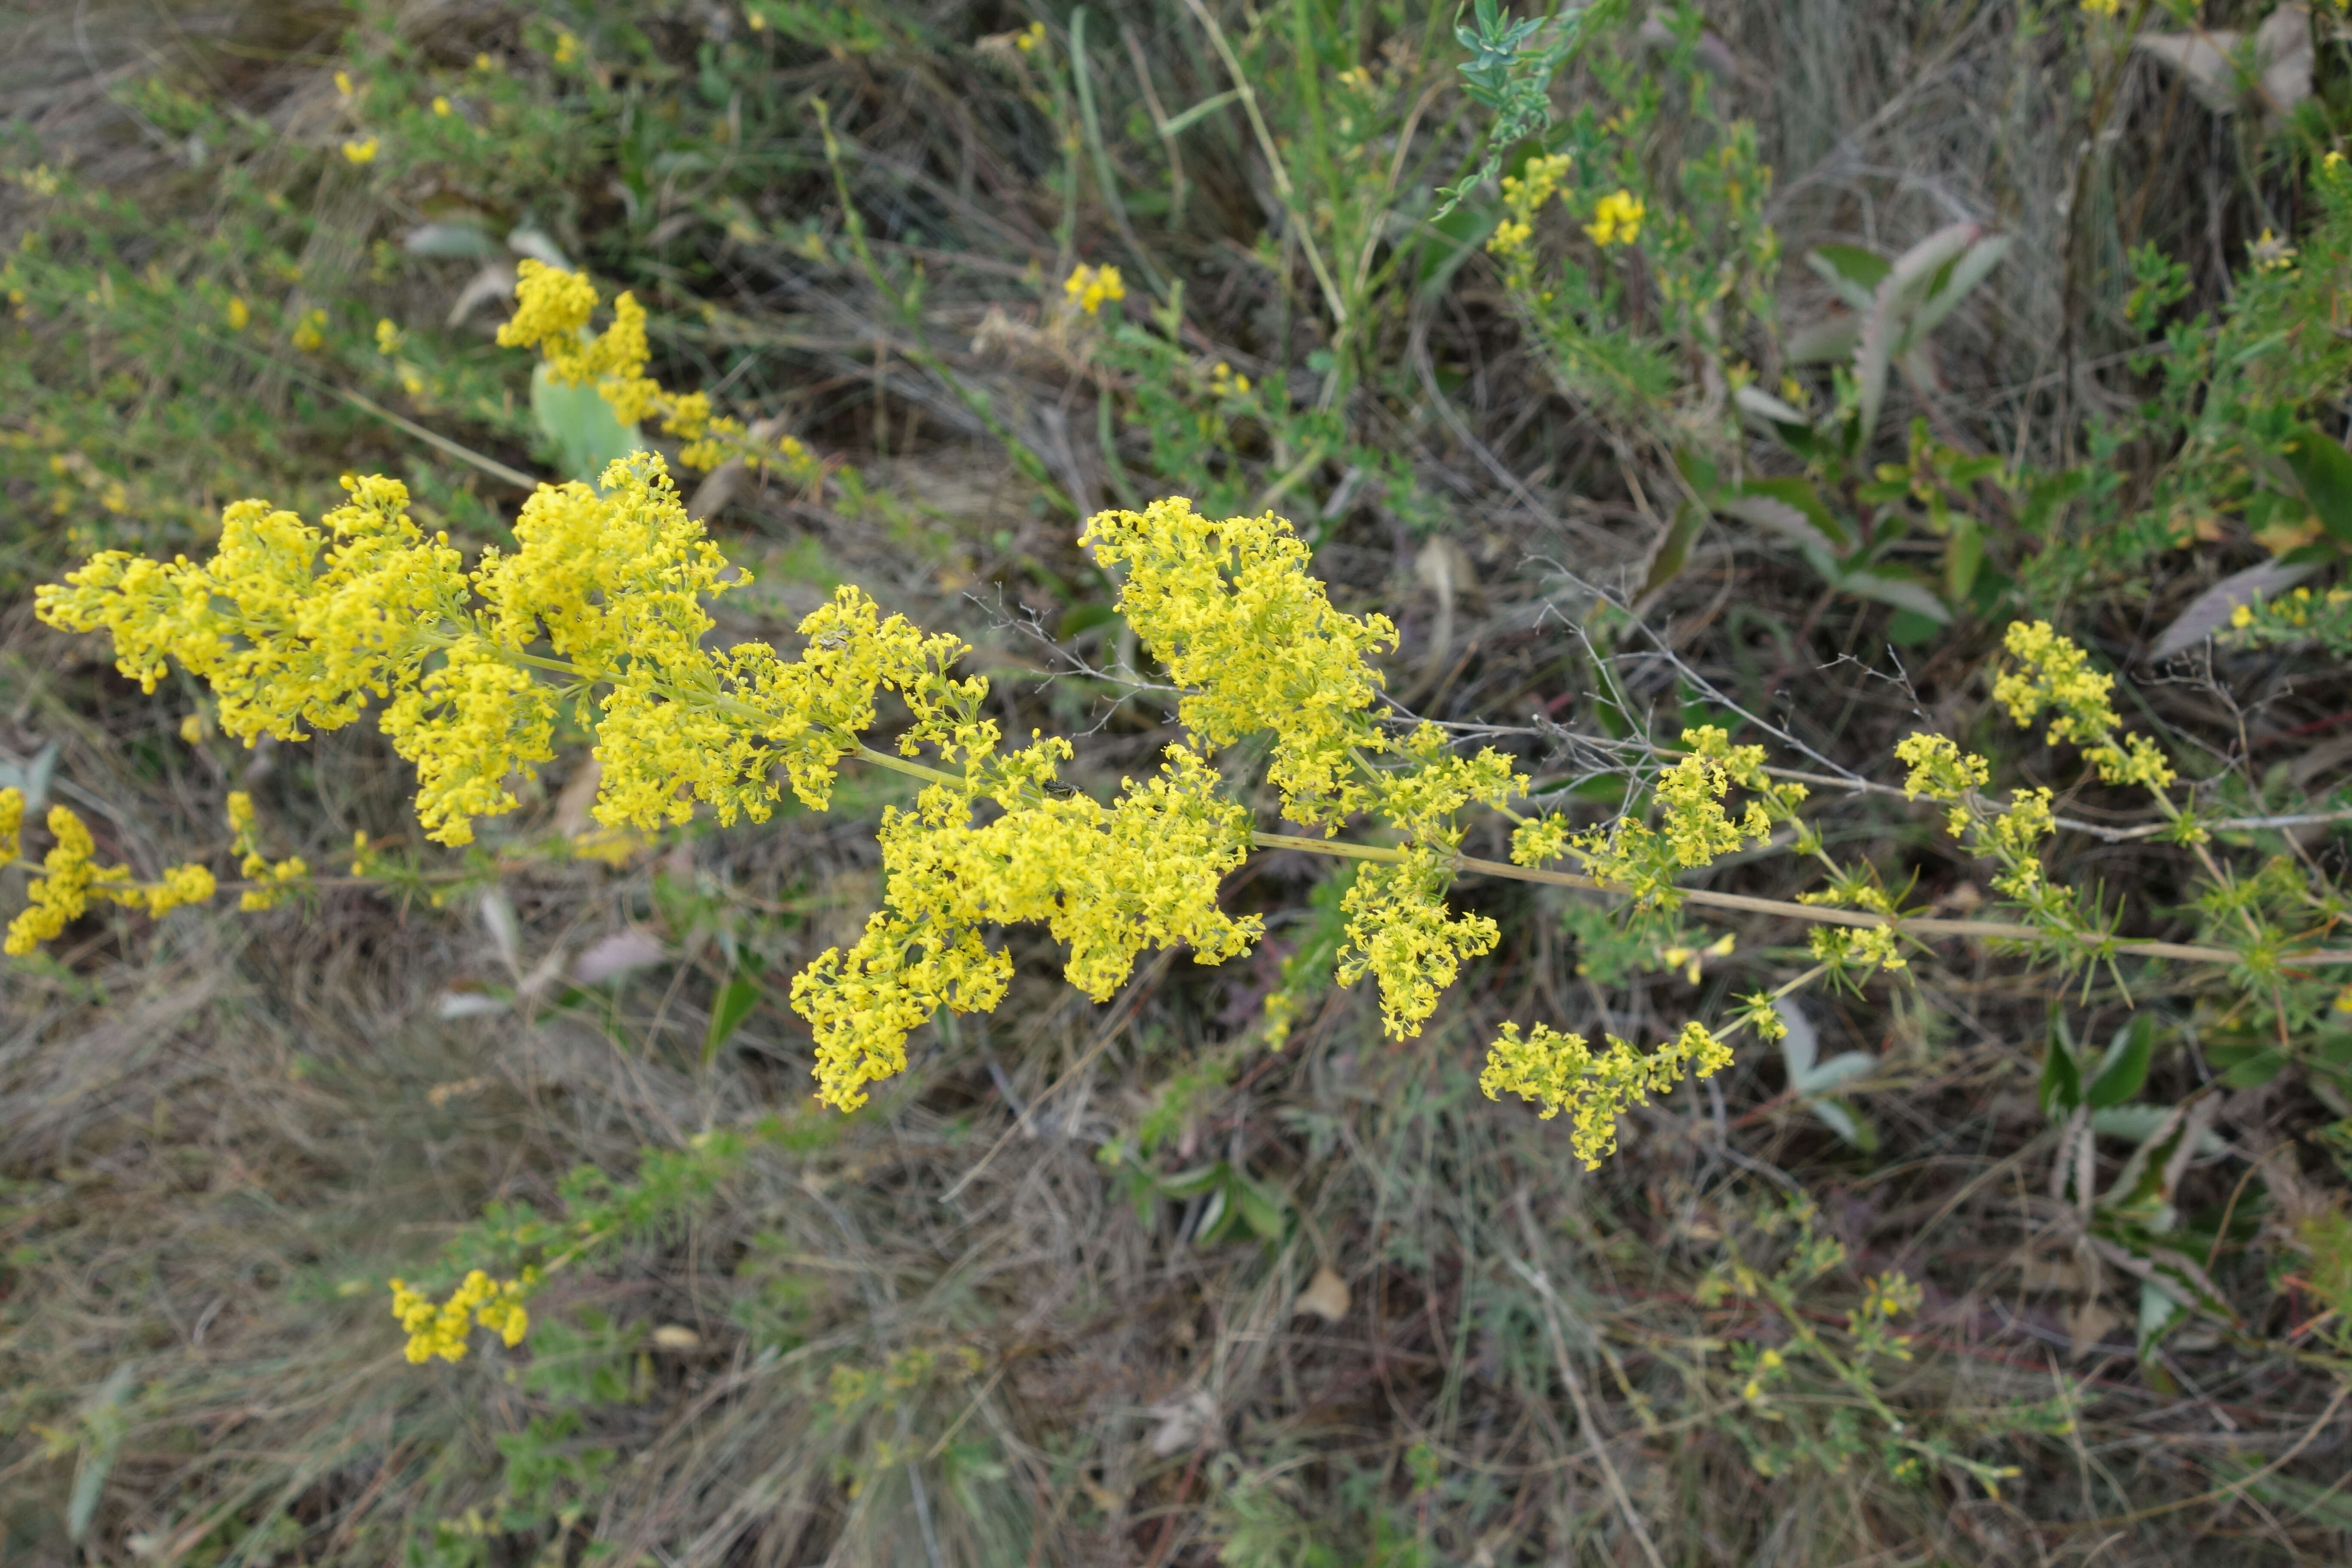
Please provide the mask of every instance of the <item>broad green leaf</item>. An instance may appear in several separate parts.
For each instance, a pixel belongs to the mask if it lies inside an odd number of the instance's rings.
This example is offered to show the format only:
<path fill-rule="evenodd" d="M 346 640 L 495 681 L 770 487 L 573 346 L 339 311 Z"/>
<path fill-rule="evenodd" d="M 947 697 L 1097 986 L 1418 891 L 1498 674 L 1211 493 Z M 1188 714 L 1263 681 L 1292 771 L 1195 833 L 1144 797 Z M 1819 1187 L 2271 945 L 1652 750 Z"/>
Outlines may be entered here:
<path fill-rule="evenodd" d="M 2328 533 L 2338 540 L 2352 543 L 2352 453 L 2326 434 L 2308 426 L 2298 428 L 2283 453 L 2312 511 Z"/>
<path fill-rule="evenodd" d="M 1890 270 L 1892 263 L 1875 253 L 1859 247 L 1832 244 L 1816 247 L 1805 257 L 1809 267 L 1859 311 L 1870 310 L 1876 290 Z"/>
<path fill-rule="evenodd" d="M 1906 334 L 1914 346 L 1946 319 L 2003 258 L 2014 242 L 2011 236 L 1993 236 L 1980 238 L 1947 266 L 1925 299 Z"/>
<path fill-rule="evenodd" d="M 1878 1066 L 1876 1058 L 1864 1052 L 1849 1051 L 1832 1058 L 1807 1071 L 1799 1081 L 1798 1088 L 1808 1097 L 1826 1094 L 1843 1084 L 1865 1076 Z"/>
<path fill-rule="evenodd" d="M 1875 1152 L 1877 1138 L 1874 1126 L 1842 1101 L 1831 1100 L 1808 1102 L 1808 1109 L 1842 1141 L 1865 1153 Z"/>
<path fill-rule="evenodd" d="M 1783 357 L 1788 363 L 1797 365 L 1850 361 L 1859 339 L 1864 317 L 1858 314 L 1835 316 L 1791 333 L 1784 346 Z"/>
<path fill-rule="evenodd" d="M 533 370 L 530 399 L 537 427 L 559 450 L 565 477 L 595 483 L 609 464 L 643 448 L 644 441 L 635 425 L 624 426 L 593 384 L 567 385 L 556 381 L 544 360 Z"/>
<path fill-rule="evenodd" d="M 2164 1335 L 2187 1314 L 2187 1309 L 2152 1281 L 2143 1281 L 2139 1297 L 2137 1330 L 2137 1350 L 2142 1358 L 2148 1356 Z"/>

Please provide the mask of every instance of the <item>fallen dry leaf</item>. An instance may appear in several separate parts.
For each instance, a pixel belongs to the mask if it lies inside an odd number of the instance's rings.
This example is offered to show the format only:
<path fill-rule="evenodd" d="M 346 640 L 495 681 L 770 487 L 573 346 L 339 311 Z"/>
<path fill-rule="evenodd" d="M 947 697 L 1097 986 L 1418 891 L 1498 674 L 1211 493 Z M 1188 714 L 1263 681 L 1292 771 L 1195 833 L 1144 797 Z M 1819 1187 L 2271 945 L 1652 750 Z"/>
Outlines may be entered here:
<path fill-rule="evenodd" d="M 1293 1313 L 1311 1313 L 1328 1322 L 1338 1322 L 1344 1319 L 1350 1308 L 1351 1296 L 1345 1279 L 1335 1270 L 1327 1265 L 1319 1268 L 1295 1302 Z"/>

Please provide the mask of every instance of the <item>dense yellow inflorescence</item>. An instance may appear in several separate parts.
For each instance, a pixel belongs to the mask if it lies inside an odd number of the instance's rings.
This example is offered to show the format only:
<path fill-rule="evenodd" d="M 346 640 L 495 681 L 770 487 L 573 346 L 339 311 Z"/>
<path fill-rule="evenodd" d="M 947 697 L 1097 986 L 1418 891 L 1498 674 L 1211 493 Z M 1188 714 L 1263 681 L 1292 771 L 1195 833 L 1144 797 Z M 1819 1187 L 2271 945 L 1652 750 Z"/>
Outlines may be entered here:
<path fill-rule="evenodd" d="M 1686 1077 L 1708 1078 L 1733 1061 L 1731 1050 L 1698 1022 L 1686 1024 L 1678 1037 L 1644 1055 L 1622 1039 L 1610 1037 L 1606 1050 L 1595 1053 L 1581 1035 L 1559 1033 L 1540 1023 L 1524 1038 L 1517 1024 L 1507 1024 L 1490 1049 L 1479 1084 L 1490 1099 L 1508 1092 L 1540 1105 L 1544 1121 L 1569 1112 L 1573 1124 L 1571 1146 L 1589 1170 L 1617 1149 L 1617 1122 L 1624 1111 L 1672 1089 Z"/>
<path fill-rule="evenodd" d="M 1117 608 L 1186 693 L 1180 703 L 1179 719 L 1204 748 L 1221 748 L 1262 732 L 1274 738 L 1266 776 L 1280 793 L 1286 818 L 1329 833 L 1376 804 L 1379 784 L 1359 759 L 1386 749 L 1386 739 L 1369 715 L 1382 681 L 1366 656 L 1397 645 L 1396 627 L 1382 616 L 1351 616 L 1330 605 L 1324 585 L 1306 570 L 1309 552 L 1286 521 L 1271 514 L 1217 521 L 1201 516 L 1181 497 L 1136 511 L 1097 513 L 1079 539 L 1106 568 L 1126 572 Z"/>
<path fill-rule="evenodd" d="M 629 291 L 615 296 L 611 323 L 600 333 L 588 331 L 600 297 L 587 277 L 530 258 L 518 263 L 517 310 L 497 333 L 499 345 L 538 349 L 551 378 L 560 384 L 593 385 L 624 426 L 634 426 L 650 416 L 661 416 L 664 431 L 681 439 L 680 463 L 705 471 L 735 458 L 754 468 L 777 468 L 793 479 L 806 481 L 818 472 L 818 465 L 799 441 L 786 435 L 772 445 L 752 441 L 740 421 L 715 414 L 705 393 L 673 394 L 646 373 L 651 353 L 645 309 Z"/>
<path fill-rule="evenodd" d="M 1071 755 L 1066 742 L 1048 738 L 1000 758 L 978 736 L 962 782 L 927 787 L 912 810 L 887 810 L 881 827 L 885 901 L 850 951 L 828 951 L 793 983 L 793 1002 L 816 1034 L 818 1098 L 846 1110 L 865 1103 L 866 1085 L 904 1069 L 906 1036 L 943 1006 L 963 1013 L 993 1009 L 1011 978 L 1011 958 L 983 942 L 988 925 L 1040 922 L 1069 948 L 1065 977 L 1098 1002 L 1109 1000 L 1144 946 L 1191 945 L 1197 962 L 1213 965 L 1248 949 L 1261 931 L 1257 917 L 1231 917 L 1217 907 L 1222 878 L 1244 861 L 1250 841 L 1246 809 L 1221 796 L 1218 776 L 1188 747 L 1171 746 L 1158 777 L 1127 782 L 1108 806 L 1082 795 L 1056 793 L 1058 765 Z"/>
<path fill-rule="evenodd" d="M 467 1354 L 467 1335 L 477 1323 L 496 1332 L 509 1348 L 519 1344 L 528 1332 L 529 1317 L 522 1303 L 537 1281 L 533 1271 L 526 1268 L 520 1276 L 499 1282 L 478 1268 L 467 1273 L 446 1303 L 435 1304 L 430 1298 L 395 1278 L 388 1282 L 393 1294 L 392 1310 L 408 1335 L 404 1352 L 409 1363 L 420 1365 L 436 1355 L 454 1363 Z"/>
<path fill-rule="evenodd" d="M 71 810 L 60 805 L 50 808 L 45 822 L 54 842 L 41 862 L 41 874 L 28 881 L 27 906 L 8 925 L 3 947 L 8 955 L 21 956 L 61 934 L 70 923 L 86 913 L 93 899 L 139 910 L 154 918 L 213 898 L 217 882 L 207 868 L 191 863 L 167 868 L 158 880 L 146 884 L 134 879 L 129 866 L 99 864 L 95 841 L 87 825 Z M 0 789 L 0 837 L 13 859 L 18 857 L 24 804 L 20 790 Z"/>

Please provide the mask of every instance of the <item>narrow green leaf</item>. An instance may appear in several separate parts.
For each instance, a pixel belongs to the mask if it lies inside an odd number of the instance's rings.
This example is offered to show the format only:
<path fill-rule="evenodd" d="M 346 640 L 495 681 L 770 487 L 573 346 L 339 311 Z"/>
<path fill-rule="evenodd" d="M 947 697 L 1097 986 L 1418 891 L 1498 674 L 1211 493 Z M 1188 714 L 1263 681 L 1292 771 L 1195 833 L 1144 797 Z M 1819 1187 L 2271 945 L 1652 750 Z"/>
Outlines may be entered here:
<path fill-rule="evenodd" d="M 2071 1049 L 2054 1029 L 2046 1050 L 2044 1068 L 2039 1092 L 2041 1107 L 2046 1117 L 2054 1120 L 2074 1110 L 2083 1101 L 2079 1071 Z"/>
<path fill-rule="evenodd" d="M 714 1005 L 702 1052 L 702 1062 L 707 1066 L 714 1059 L 719 1051 L 761 1001 L 763 993 L 755 979 L 740 973 L 722 991 Z"/>

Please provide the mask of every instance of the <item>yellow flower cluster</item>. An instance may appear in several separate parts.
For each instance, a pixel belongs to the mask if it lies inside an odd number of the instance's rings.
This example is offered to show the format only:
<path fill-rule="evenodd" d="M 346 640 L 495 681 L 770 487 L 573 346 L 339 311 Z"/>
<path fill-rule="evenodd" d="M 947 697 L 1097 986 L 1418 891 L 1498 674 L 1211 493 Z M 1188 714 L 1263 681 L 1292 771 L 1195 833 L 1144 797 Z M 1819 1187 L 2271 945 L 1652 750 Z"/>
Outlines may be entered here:
<path fill-rule="evenodd" d="M 2007 706 L 2015 723 L 2029 728 L 2045 709 L 2055 710 L 2046 731 L 2049 743 L 2072 739 L 2107 784 L 2137 784 L 2160 793 L 2173 782 L 2176 773 L 2158 745 L 2143 734 L 2131 734 L 2118 746 L 2111 737 L 2121 721 L 2109 700 L 2114 677 L 2091 669 L 2086 652 L 2043 622 L 2016 622 L 2008 626 L 2003 644 L 2009 653 L 2021 661 L 2021 668 L 2005 672 L 1995 682 L 1994 699 Z"/>
<path fill-rule="evenodd" d="M 1248 736 L 1271 731 L 1274 740 L 1267 777 L 1281 794 L 1286 818 L 1329 833 L 1377 802 L 1377 784 L 1361 759 L 1386 749 L 1386 741 L 1367 714 L 1382 684 L 1366 656 L 1397 645 L 1396 627 L 1382 616 L 1351 616 L 1330 605 L 1323 584 L 1307 572 L 1309 552 L 1287 521 L 1273 515 L 1214 521 L 1195 513 L 1182 497 L 1155 501 L 1142 512 L 1109 510 L 1092 517 L 1080 538 L 1105 568 L 1127 572 L 1116 607 L 1187 693 L 1180 704 L 1179 719 L 1203 749 L 1223 748 Z"/>
<path fill-rule="evenodd" d="M 1514 277 L 1523 276 L 1530 261 L 1534 216 L 1553 195 L 1570 167 L 1571 159 L 1565 153 L 1530 157 L 1519 175 L 1505 175 L 1500 183 L 1506 213 L 1487 242 L 1486 250 L 1506 264 L 1507 271 Z"/>
<path fill-rule="evenodd" d="M 2092 669 L 2085 652 L 2045 622 L 2012 622 L 2003 637 L 2006 649 L 2022 667 L 2003 672 L 1996 680 L 1993 699 L 2008 707 L 2014 723 L 2029 728 L 2045 709 L 2057 710 L 2047 729 L 2050 744 L 2069 739 L 2086 748 L 2102 742 L 2120 721 L 2109 700 L 2114 678 Z"/>
<path fill-rule="evenodd" d="M 233 836 L 233 852 L 242 856 L 238 874 L 248 881 L 259 884 L 242 892 L 239 908 L 250 911 L 273 908 L 309 879 L 310 869 L 305 860 L 298 855 L 274 863 L 260 852 L 255 809 L 249 794 L 231 791 L 226 802 L 227 818 Z"/>
<path fill-rule="evenodd" d="M 1065 279 L 1064 289 L 1065 300 L 1088 317 L 1096 316 L 1104 303 L 1123 301 L 1127 295 L 1119 268 L 1114 265 L 1099 268 L 1080 264 Z"/>
<path fill-rule="evenodd" d="M 156 883 L 137 883 L 127 866 L 100 866 L 95 843 L 88 826 L 68 807 L 52 806 L 45 821 L 55 842 L 42 861 L 42 874 L 27 884 L 27 906 L 7 925 L 4 952 L 16 957 L 32 952 L 41 942 L 53 939 L 86 912 L 92 899 L 145 910 L 151 918 L 159 918 L 173 910 L 209 900 L 217 889 L 211 871 L 193 863 L 170 867 Z M 0 838 L 10 860 L 17 858 L 24 806 L 22 792 L 11 788 L 0 791 Z"/>
<path fill-rule="evenodd" d="M 971 726 L 964 779 L 925 788 L 912 811 L 887 810 L 881 827 L 885 901 L 850 951 L 829 950 L 793 982 L 793 1003 L 814 1032 L 819 1100 L 846 1110 L 865 1103 L 866 1086 L 904 1069 L 906 1036 L 943 1006 L 963 1013 L 993 1009 L 1012 973 L 1009 955 L 987 948 L 982 932 L 992 924 L 1041 922 L 1070 949 L 1065 976 L 1099 1003 L 1111 997 L 1143 947 L 1190 944 L 1199 963 L 1216 964 L 1247 949 L 1261 932 L 1257 917 L 1233 918 L 1217 908 L 1221 879 L 1244 859 L 1250 844 L 1247 810 L 1221 795 L 1219 776 L 1190 748 L 1171 745 L 1158 777 L 1127 782 L 1112 805 L 1058 791 L 1057 768 L 1072 752 L 1055 737 L 1000 757 L 990 753 L 993 734 Z"/>
<path fill-rule="evenodd" d="M 1748 842 L 1769 840 L 1775 823 L 1790 819 L 1808 793 L 1802 784 L 1775 783 L 1764 772 L 1761 746 L 1730 746 L 1727 732 L 1711 724 L 1685 731 L 1680 742 L 1688 752 L 1663 773 L 1654 791 L 1663 826 L 1655 830 L 1633 816 L 1582 832 L 1571 832 L 1555 817 L 1524 824 L 1514 835 L 1513 860 L 1531 866 L 1566 852 L 1578 856 L 1591 876 L 1629 890 L 1642 908 L 1676 909 L 1681 900 L 1674 879 L 1680 869 L 1703 867 Z M 1753 795 L 1738 822 L 1726 812 L 1721 802 L 1734 786 Z"/>
<path fill-rule="evenodd" d="M 436 1355 L 454 1363 L 467 1353 L 467 1334 L 475 1323 L 497 1332 L 509 1348 L 520 1343 L 528 1331 L 529 1318 L 522 1302 L 537 1282 L 534 1271 L 527 1268 L 518 1278 L 498 1282 L 479 1268 L 469 1272 L 446 1301 L 436 1306 L 430 1298 L 395 1278 L 388 1282 L 393 1294 L 392 1311 L 409 1336 L 404 1354 L 409 1363 L 420 1365 Z"/>
<path fill-rule="evenodd" d="M 650 357 L 646 310 L 630 291 L 614 298 L 612 322 L 599 334 L 587 330 L 599 300 L 595 287 L 585 276 L 529 258 L 518 264 L 517 310 L 499 330 L 497 341 L 504 347 L 537 347 L 553 379 L 565 384 L 593 384 L 621 424 L 634 426 L 650 415 L 659 415 L 665 431 L 684 442 L 678 459 L 687 467 L 708 471 L 735 458 L 755 469 L 777 466 L 797 482 L 809 483 L 822 469 L 798 441 L 786 436 L 772 449 L 752 442 L 740 420 L 715 414 L 707 393 L 673 394 L 645 372 Z"/>
<path fill-rule="evenodd" d="M 1637 241 L 1645 213 L 1644 204 L 1628 190 L 1621 189 L 1600 199 L 1593 222 L 1585 226 L 1585 231 L 1594 243 L 1604 247 L 1612 244 L 1632 245 Z"/>
<path fill-rule="evenodd" d="M 1895 745 L 1895 756 L 1911 769 L 1903 788 L 1906 800 L 1923 795 L 1940 802 L 1958 802 L 1990 781 L 1990 764 L 1984 757 L 1963 752 L 1949 737 L 1916 731 Z"/>
<path fill-rule="evenodd" d="M 1540 1105 L 1544 1121 L 1569 1111 L 1573 1121 L 1572 1150 L 1590 1170 L 1617 1149 L 1617 1121 L 1630 1107 L 1647 1104 L 1652 1094 L 1664 1094 L 1689 1075 L 1705 1079 L 1732 1062 L 1732 1052 L 1696 1020 L 1685 1025 L 1679 1037 L 1644 1056 L 1625 1041 L 1611 1036 L 1606 1051 L 1594 1053 L 1580 1035 L 1560 1033 L 1538 1023 L 1525 1039 L 1516 1024 L 1507 1024 L 1490 1048 L 1479 1087 L 1492 1100 L 1508 1092 Z"/>

